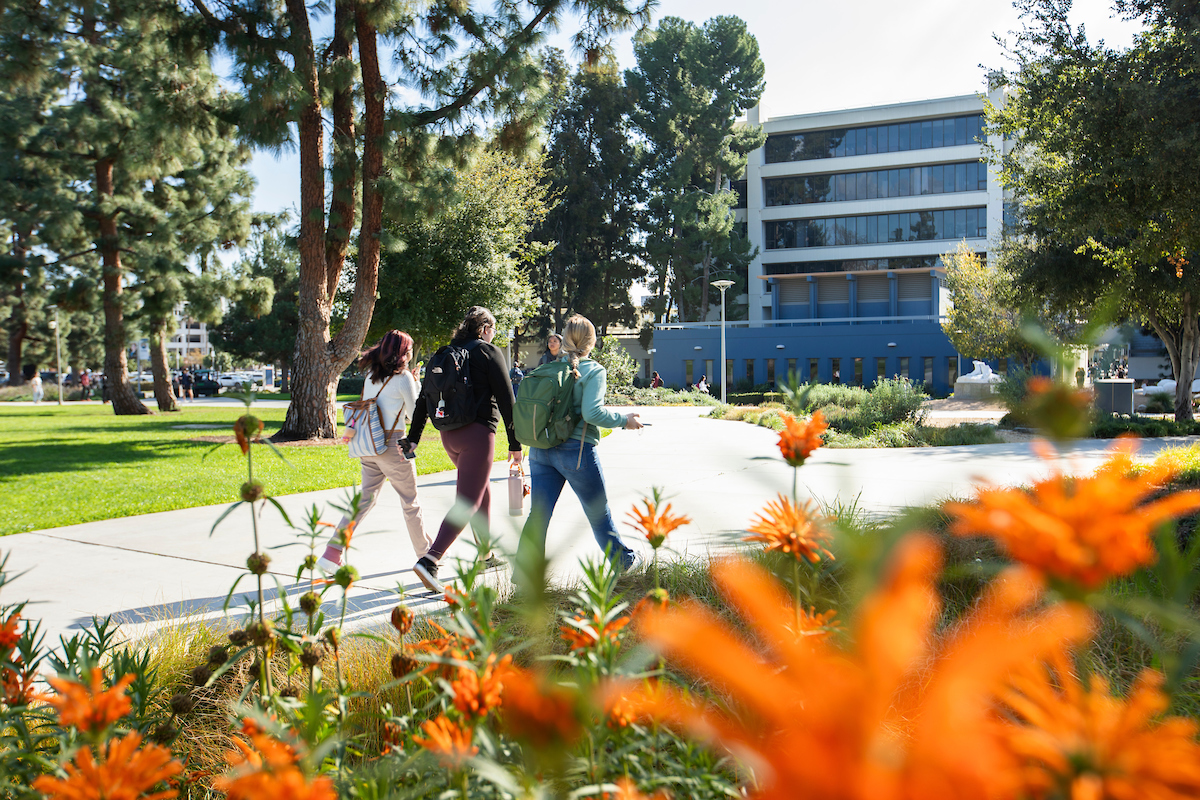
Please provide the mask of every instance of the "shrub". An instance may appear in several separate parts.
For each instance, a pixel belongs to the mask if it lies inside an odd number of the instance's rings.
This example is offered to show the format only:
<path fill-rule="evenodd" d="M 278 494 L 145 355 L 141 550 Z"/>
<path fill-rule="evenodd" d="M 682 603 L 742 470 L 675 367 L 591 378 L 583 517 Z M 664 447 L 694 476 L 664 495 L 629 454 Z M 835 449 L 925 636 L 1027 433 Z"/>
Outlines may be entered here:
<path fill-rule="evenodd" d="M 609 390 L 630 388 L 636 371 L 636 364 L 628 352 L 619 342 L 615 336 L 607 335 L 601 338 L 591 357 L 607 370 L 607 382 Z"/>
<path fill-rule="evenodd" d="M 797 413 L 809 413 L 814 409 L 836 406 L 851 408 L 860 404 L 869 394 L 867 390 L 862 388 L 837 384 L 812 383 L 796 387 L 793 392 L 790 404 Z"/>
<path fill-rule="evenodd" d="M 961 423 L 955 426 L 944 428 L 922 428 L 923 436 L 928 444 L 935 446 L 955 446 L 1002 443 L 1002 439 L 998 436 L 994 426 L 984 423 Z"/>
<path fill-rule="evenodd" d="M 1028 392 L 1026 383 L 1036 374 L 1023 368 L 1010 369 L 1000 383 L 996 385 L 996 395 L 1010 413 L 1018 410 L 1026 402 Z"/>
<path fill-rule="evenodd" d="M 920 423 L 922 415 L 922 405 L 929 395 L 906 378 L 881 379 L 871 389 L 868 395 L 859 405 L 859 412 L 865 416 L 871 416 L 875 422 L 884 424 L 905 422 Z"/>

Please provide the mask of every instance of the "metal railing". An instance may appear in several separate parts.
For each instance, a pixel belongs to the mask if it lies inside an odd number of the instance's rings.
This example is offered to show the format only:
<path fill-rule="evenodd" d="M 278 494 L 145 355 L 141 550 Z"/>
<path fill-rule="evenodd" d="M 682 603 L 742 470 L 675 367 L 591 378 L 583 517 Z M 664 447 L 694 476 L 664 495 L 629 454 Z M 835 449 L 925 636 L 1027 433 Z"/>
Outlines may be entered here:
<path fill-rule="evenodd" d="M 725 322 L 726 326 L 731 328 L 786 327 L 820 327 L 824 326 L 911 324 L 926 322 L 944 323 L 949 317 L 942 315 L 920 315 L 919 316 L 851 317 L 749 321 L 745 320 Z M 653 325 L 656 330 L 720 329 L 721 325 L 719 321 L 666 323 Z"/>

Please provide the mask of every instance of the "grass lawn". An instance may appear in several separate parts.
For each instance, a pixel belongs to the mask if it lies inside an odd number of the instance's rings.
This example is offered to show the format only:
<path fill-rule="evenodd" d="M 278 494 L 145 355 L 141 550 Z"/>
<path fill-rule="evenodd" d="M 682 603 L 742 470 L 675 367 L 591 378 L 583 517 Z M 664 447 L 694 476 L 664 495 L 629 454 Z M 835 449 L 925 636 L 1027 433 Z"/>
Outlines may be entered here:
<path fill-rule="evenodd" d="M 0 501 L 7 512 L 0 516 L 0 535 L 153 512 L 232 502 L 245 478 L 245 461 L 236 445 L 215 446 L 195 437 L 231 434 L 232 423 L 242 412 L 242 408 L 185 407 L 180 413 L 115 417 L 109 407 L 56 406 L 0 407 Z M 255 472 L 273 495 L 278 495 L 349 486 L 360 480 L 359 463 L 340 446 L 301 446 L 281 448 L 291 465 L 280 460 L 264 445 L 254 449 Z M 420 475 L 453 468 L 432 425 L 426 427 L 418 451 L 417 465 Z M 265 436 L 279 429 L 286 413 L 285 408 L 257 408 L 254 413 L 265 421 Z M 506 457 L 507 441 L 502 429 L 497 438 L 497 461 Z M 176 429 L 176 425 L 221 425 L 214 430 Z"/>

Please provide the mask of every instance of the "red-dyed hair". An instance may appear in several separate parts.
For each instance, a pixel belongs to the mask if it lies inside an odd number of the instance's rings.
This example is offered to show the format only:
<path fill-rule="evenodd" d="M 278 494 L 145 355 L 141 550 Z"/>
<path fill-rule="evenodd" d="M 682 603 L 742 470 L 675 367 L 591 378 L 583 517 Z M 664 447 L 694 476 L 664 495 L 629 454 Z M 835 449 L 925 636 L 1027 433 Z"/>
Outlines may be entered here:
<path fill-rule="evenodd" d="M 364 371 L 372 381 L 379 382 L 400 370 L 406 356 L 412 353 L 413 341 L 409 334 L 398 330 L 390 330 L 379 341 L 360 356 L 359 365 L 360 370 Z"/>

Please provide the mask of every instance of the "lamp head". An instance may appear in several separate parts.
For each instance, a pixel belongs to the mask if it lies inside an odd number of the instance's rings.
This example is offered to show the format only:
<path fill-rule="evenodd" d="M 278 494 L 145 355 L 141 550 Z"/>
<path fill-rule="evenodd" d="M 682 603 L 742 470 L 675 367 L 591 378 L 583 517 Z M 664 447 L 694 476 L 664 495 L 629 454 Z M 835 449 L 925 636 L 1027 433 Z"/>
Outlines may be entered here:
<path fill-rule="evenodd" d="M 711 282 L 711 285 L 719 289 L 723 293 L 729 288 L 734 285 L 734 281 L 730 280 L 720 280 Z"/>

